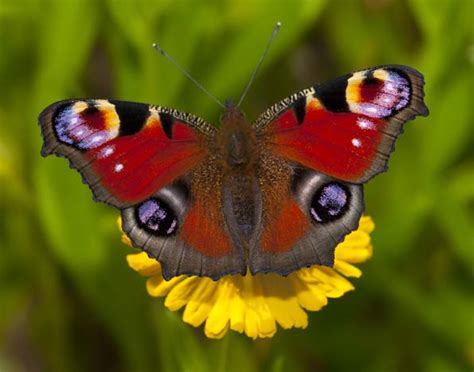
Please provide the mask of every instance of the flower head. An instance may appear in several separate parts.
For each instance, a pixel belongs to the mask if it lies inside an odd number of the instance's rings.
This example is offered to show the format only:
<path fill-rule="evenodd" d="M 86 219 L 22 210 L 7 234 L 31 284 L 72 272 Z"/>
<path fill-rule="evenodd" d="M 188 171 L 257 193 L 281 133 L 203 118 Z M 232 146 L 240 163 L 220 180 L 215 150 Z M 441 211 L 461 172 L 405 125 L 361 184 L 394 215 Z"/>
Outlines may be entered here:
<path fill-rule="evenodd" d="M 159 262 L 147 256 L 145 252 L 127 255 L 127 260 L 130 267 L 144 276 L 148 277 L 146 284 L 148 293 L 154 297 L 165 297 L 165 306 L 173 312 L 184 308 L 183 321 L 196 327 L 204 324 L 204 332 L 208 338 L 222 338 L 229 329 L 245 334 L 253 339 L 273 336 L 277 330 L 277 324 L 285 329 L 294 328 L 306 328 L 308 324 L 307 311 L 318 311 L 327 304 L 329 298 L 336 298 L 355 288 L 345 277 L 360 277 L 362 273 L 354 264 L 366 261 L 372 254 L 370 235 L 374 228 L 372 218 L 364 216 L 360 221 L 358 229 L 346 236 L 345 240 L 337 246 L 335 253 L 335 263 L 333 268 L 317 266 L 301 269 L 285 277 L 276 274 L 238 275 L 225 276 L 217 281 L 204 277 L 182 275 L 167 281 L 163 279 Z M 127 236 L 123 235 L 122 239 L 126 244 L 131 245 Z"/>

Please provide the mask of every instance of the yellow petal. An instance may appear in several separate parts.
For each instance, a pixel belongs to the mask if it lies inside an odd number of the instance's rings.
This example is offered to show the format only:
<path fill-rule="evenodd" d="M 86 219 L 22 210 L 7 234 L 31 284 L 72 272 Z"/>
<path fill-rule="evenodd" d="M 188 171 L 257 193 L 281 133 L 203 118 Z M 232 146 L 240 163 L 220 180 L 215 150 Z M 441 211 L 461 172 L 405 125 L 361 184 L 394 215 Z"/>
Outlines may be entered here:
<path fill-rule="evenodd" d="M 301 270 L 296 273 L 300 278 L 310 284 L 317 284 L 319 288 L 323 290 L 326 296 L 334 298 L 342 296 L 346 292 L 351 290 L 354 288 L 351 283 L 331 268 L 320 266 L 314 266 L 305 270 Z"/>
<path fill-rule="evenodd" d="M 196 327 L 201 325 L 207 318 L 215 302 L 217 283 L 208 278 L 202 278 L 202 279 L 189 299 L 183 314 L 183 321 Z"/>
<path fill-rule="evenodd" d="M 265 298 L 262 296 L 257 299 L 258 304 L 255 311 L 258 316 L 258 337 L 262 338 L 266 338 L 271 337 L 276 333 L 277 329 L 276 322 L 265 301 Z"/>
<path fill-rule="evenodd" d="M 267 274 L 262 279 L 265 301 L 271 313 L 277 322 L 282 328 L 286 329 L 294 327 L 299 328 L 305 328 L 307 325 L 307 315 L 299 305 L 293 291 L 290 282 L 284 277 L 279 276 L 275 274 Z"/>
<path fill-rule="evenodd" d="M 345 247 L 336 252 L 336 258 L 350 263 L 357 263 L 364 262 L 371 258 L 373 253 L 372 245 L 369 244 L 365 246 L 359 247 L 361 246 L 356 246 L 351 248 Z"/>
<path fill-rule="evenodd" d="M 121 241 L 125 244 L 131 247 L 132 247 L 132 243 L 130 239 L 127 235 L 123 234 L 121 236 Z"/>
<path fill-rule="evenodd" d="M 140 253 L 127 255 L 127 261 L 129 266 L 134 270 L 140 273 L 141 275 L 146 276 L 161 275 L 161 269 L 160 264 L 156 260 L 149 258 L 145 251 Z"/>
<path fill-rule="evenodd" d="M 164 279 L 161 275 L 157 275 L 148 279 L 146 283 L 147 290 L 150 296 L 157 297 L 161 297 L 166 296 L 173 287 L 179 283 L 184 280 L 184 276 L 175 277 L 168 281 L 164 280 Z"/>
<path fill-rule="evenodd" d="M 362 216 L 359 222 L 359 226 L 358 229 L 363 231 L 367 233 L 368 234 L 372 233 L 375 228 L 375 225 L 371 217 L 369 216 Z"/>
<path fill-rule="evenodd" d="M 231 304 L 229 317 L 230 319 L 230 328 L 240 333 L 244 332 L 245 321 L 246 303 L 242 297 L 241 292 L 241 285 L 239 285 L 241 281 L 241 277 L 234 277 L 233 279 L 236 286 L 235 294 Z"/>
<path fill-rule="evenodd" d="M 347 235 L 342 243 L 340 243 L 336 248 L 336 252 L 337 250 L 346 251 L 350 251 L 353 249 L 361 249 L 367 247 L 370 243 L 370 235 L 364 232 L 359 230 L 360 231 L 355 231 Z"/>
<path fill-rule="evenodd" d="M 230 306 L 235 290 L 232 280 L 226 278 L 222 278 L 217 290 L 215 306 L 214 305 L 209 313 L 205 326 L 205 334 L 210 335 L 214 338 L 223 337 L 223 331 L 228 328 L 229 322 Z"/>
<path fill-rule="evenodd" d="M 362 275 L 362 271 L 356 267 L 348 263 L 341 260 L 336 259 L 335 262 L 334 269 L 335 269 L 342 274 L 348 277 L 354 277 L 358 278 Z"/>
<path fill-rule="evenodd" d="M 186 304 L 189 300 L 189 298 L 200 282 L 200 278 L 196 276 L 191 277 L 186 277 L 178 283 L 173 285 L 170 289 L 165 301 L 165 306 L 172 311 L 176 311 Z"/>
<path fill-rule="evenodd" d="M 271 337 L 276 331 L 276 323 L 267 303 L 262 282 L 267 276 L 264 274 L 259 274 L 255 277 L 253 277 L 248 273 L 243 279 L 245 308 L 244 317 L 244 331 L 247 336 L 255 339 L 258 337 Z M 259 278 L 258 281 L 254 279 Z"/>
<path fill-rule="evenodd" d="M 122 220 L 120 215 L 119 215 L 116 221 L 119 229 L 122 232 L 121 239 L 123 243 L 131 247 L 132 247 L 132 245 L 131 241 L 125 233 L 123 232 L 122 227 Z"/>
<path fill-rule="evenodd" d="M 324 292 L 317 285 L 313 285 L 306 283 L 300 279 L 297 275 L 290 275 L 289 279 L 292 283 L 296 293 L 296 296 L 300 305 L 304 308 L 311 311 L 317 311 L 327 304 L 327 298 Z"/>
<path fill-rule="evenodd" d="M 216 333 L 213 332 L 215 331 L 211 331 L 207 325 L 207 321 L 204 330 L 205 334 L 208 338 L 215 339 L 220 339 L 224 337 L 227 332 L 229 328 L 229 324 L 228 321 L 222 329 L 221 329 Z"/>

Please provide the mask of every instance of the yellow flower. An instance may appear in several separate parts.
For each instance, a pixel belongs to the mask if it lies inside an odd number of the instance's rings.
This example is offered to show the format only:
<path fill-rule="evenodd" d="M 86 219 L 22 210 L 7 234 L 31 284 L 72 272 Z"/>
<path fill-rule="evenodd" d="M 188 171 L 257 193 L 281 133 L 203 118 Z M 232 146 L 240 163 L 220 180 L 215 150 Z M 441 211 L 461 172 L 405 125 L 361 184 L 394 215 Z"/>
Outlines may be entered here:
<path fill-rule="evenodd" d="M 148 293 L 154 297 L 165 297 L 165 306 L 173 312 L 183 308 L 183 321 L 196 327 L 204 323 L 204 332 L 208 338 L 222 338 L 229 329 L 245 334 L 253 339 L 273 336 L 277 330 L 277 324 L 285 329 L 294 328 L 306 328 L 308 324 L 307 311 L 317 311 L 327 304 L 329 298 L 336 298 L 355 288 L 345 277 L 360 277 L 362 272 L 352 264 L 364 262 L 371 257 L 372 253 L 370 234 L 375 227 L 370 217 L 362 216 L 357 230 L 346 236 L 345 240 L 337 246 L 335 253 L 335 263 L 333 268 L 318 266 L 301 269 L 285 277 L 276 274 L 238 275 L 227 276 L 216 281 L 203 277 L 181 275 L 168 281 L 163 279 L 159 262 L 150 258 L 144 252 L 128 255 L 127 260 L 130 267 L 144 276 L 148 277 L 146 284 Z M 124 234 L 121 240 L 130 246 L 130 240 Z"/>

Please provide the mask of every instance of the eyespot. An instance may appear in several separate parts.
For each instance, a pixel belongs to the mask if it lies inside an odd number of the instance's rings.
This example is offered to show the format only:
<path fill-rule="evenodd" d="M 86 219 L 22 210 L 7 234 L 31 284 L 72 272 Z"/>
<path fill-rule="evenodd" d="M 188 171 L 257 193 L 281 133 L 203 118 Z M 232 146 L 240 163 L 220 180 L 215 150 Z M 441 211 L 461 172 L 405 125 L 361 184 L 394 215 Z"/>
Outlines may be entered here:
<path fill-rule="evenodd" d="M 152 198 L 137 206 L 135 210 L 136 215 L 136 219 L 140 227 L 152 234 L 163 237 L 171 236 L 177 231 L 178 225 L 178 220 L 176 214 L 166 202 L 156 198 Z"/>
<path fill-rule="evenodd" d="M 320 223 L 324 223 L 336 220 L 344 215 L 348 208 L 350 200 L 350 194 L 348 189 L 340 183 L 335 182 L 331 182 L 323 185 L 318 189 L 311 200 L 310 209 L 310 213 L 315 222 Z"/>

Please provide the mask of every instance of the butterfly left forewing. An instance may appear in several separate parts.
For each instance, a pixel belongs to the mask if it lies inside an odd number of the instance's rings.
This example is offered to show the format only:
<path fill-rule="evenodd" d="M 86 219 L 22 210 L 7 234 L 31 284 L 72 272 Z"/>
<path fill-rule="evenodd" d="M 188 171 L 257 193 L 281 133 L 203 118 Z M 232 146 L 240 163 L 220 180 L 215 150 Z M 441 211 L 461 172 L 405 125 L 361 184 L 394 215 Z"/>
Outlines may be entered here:
<path fill-rule="evenodd" d="M 107 100 L 87 99 L 89 100 L 66 100 L 51 105 L 40 114 L 39 120 L 44 140 L 42 152 L 43 156 L 54 154 L 68 158 L 72 167 L 78 169 L 86 183 L 90 186 L 96 200 L 121 208 L 135 204 L 196 166 L 205 157 L 206 151 L 204 144 L 205 139 L 215 130 L 201 119 L 192 116 L 188 121 L 177 116 L 175 111 L 145 104 Z"/>

